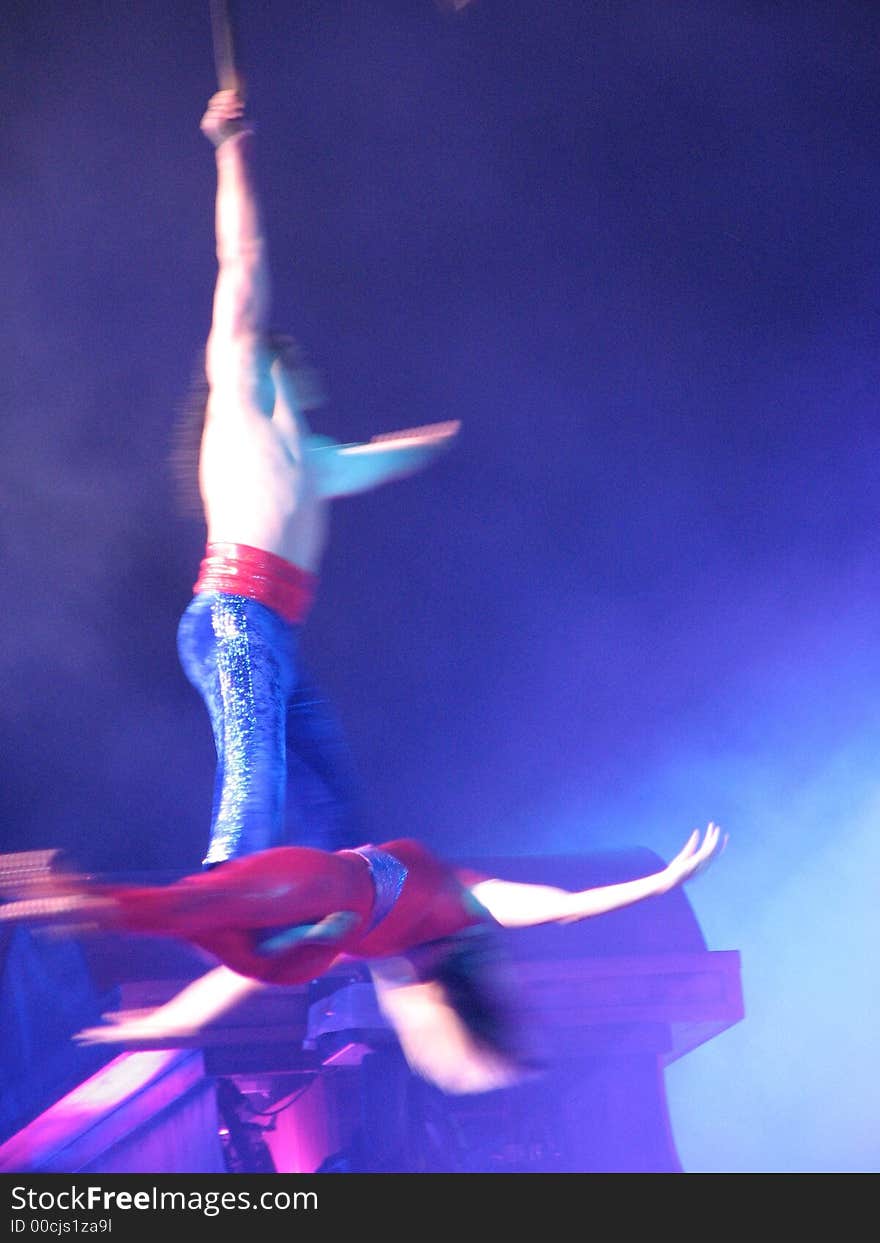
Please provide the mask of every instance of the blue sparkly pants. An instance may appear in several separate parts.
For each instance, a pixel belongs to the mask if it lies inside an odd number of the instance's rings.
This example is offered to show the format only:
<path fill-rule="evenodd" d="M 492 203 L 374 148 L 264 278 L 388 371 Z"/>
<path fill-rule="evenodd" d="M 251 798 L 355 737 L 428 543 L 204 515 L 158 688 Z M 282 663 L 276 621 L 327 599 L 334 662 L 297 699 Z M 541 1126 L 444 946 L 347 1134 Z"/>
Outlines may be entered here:
<path fill-rule="evenodd" d="M 360 845 L 365 839 L 357 782 L 341 731 L 328 705 L 304 676 L 300 651 L 300 628 L 251 598 L 225 593 L 198 593 L 180 618 L 177 652 L 186 675 L 203 698 L 210 717 L 217 756 L 209 846 L 203 863 L 207 866 L 282 844 L 310 845 L 332 850 Z"/>

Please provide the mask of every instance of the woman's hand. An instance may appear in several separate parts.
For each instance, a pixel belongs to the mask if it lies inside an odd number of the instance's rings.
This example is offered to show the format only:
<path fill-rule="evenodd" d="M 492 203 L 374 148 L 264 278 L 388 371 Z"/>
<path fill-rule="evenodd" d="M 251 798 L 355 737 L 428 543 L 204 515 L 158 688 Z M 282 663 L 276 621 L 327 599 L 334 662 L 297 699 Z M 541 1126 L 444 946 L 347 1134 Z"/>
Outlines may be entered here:
<path fill-rule="evenodd" d="M 700 830 L 694 830 L 682 849 L 658 876 L 659 885 L 658 892 L 666 892 L 686 882 L 708 866 L 725 848 L 729 837 L 715 824 L 710 821 L 701 839 Z"/>

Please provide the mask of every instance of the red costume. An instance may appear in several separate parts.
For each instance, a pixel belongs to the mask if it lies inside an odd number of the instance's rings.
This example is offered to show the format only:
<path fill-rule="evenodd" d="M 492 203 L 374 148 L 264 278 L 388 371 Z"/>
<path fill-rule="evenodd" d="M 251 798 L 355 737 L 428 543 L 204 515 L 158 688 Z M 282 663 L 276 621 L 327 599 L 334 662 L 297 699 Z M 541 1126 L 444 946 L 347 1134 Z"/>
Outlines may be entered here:
<path fill-rule="evenodd" d="M 237 973 L 274 984 L 300 984 L 324 973 L 343 954 L 364 959 L 395 955 L 452 936 L 471 926 L 486 923 L 489 917 L 464 888 L 465 876 L 450 869 L 414 840 L 404 839 L 382 844 L 375 850 L 401 864 L 402 884 L 389 909 L 376 920 L 377 891 L 369 860 L 355 851 L 325 852 L 303 847 L 280 847 L 232 860 L 208 872 L 192 875 L 165 887 L 100 886 L 96 893 L 113 899 L 116 907 L 108 908 L 108 922 L 123 931 L 179 937 L 210 952 Z M 283 929 L 316 923 L 337 912 L 353 912 L 358 922 L 333 944 L 310 942 L 269 953 L 260 944 Z"/>

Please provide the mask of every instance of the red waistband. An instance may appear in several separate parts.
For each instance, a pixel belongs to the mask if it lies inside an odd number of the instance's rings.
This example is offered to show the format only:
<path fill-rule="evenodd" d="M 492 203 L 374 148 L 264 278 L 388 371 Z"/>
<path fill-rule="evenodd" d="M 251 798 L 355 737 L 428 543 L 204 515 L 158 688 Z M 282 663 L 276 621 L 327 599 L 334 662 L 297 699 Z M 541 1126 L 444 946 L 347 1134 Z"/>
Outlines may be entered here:
<path fill-rule="evenodd" d="M 253 599 L 276 612 L 290 623 L 302 623 L 307 616 L 315 598 L 318 576 L 270 552 L 235 543 L 208 543 L 194 588 L 195 593 L 216 591 L 240 595 Z"/>

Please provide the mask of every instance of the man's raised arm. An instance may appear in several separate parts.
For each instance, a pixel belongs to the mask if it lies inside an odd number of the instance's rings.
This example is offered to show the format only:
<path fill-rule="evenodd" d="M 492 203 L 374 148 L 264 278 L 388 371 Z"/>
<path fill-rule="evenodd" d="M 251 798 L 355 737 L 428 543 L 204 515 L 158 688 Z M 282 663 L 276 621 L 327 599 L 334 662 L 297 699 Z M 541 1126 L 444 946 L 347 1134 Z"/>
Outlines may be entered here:
<path fill-rule="evenodd" d="M 269 309 L 270 287 L 267 254 L 252 166 L 254 134 L 244 117 L 244 104 L 236 90 L 223 90 L 213 95 L 201 123 L 202 131 L 215 146 L 217 173 L 215 221 L 218 268 L 206 362 L 214 412 L 228 401 L 264 405 L 272 399 L 265 394 L 260 402 L 260 380 L 268 379 L 267 362 L 261 362 Z"/>

